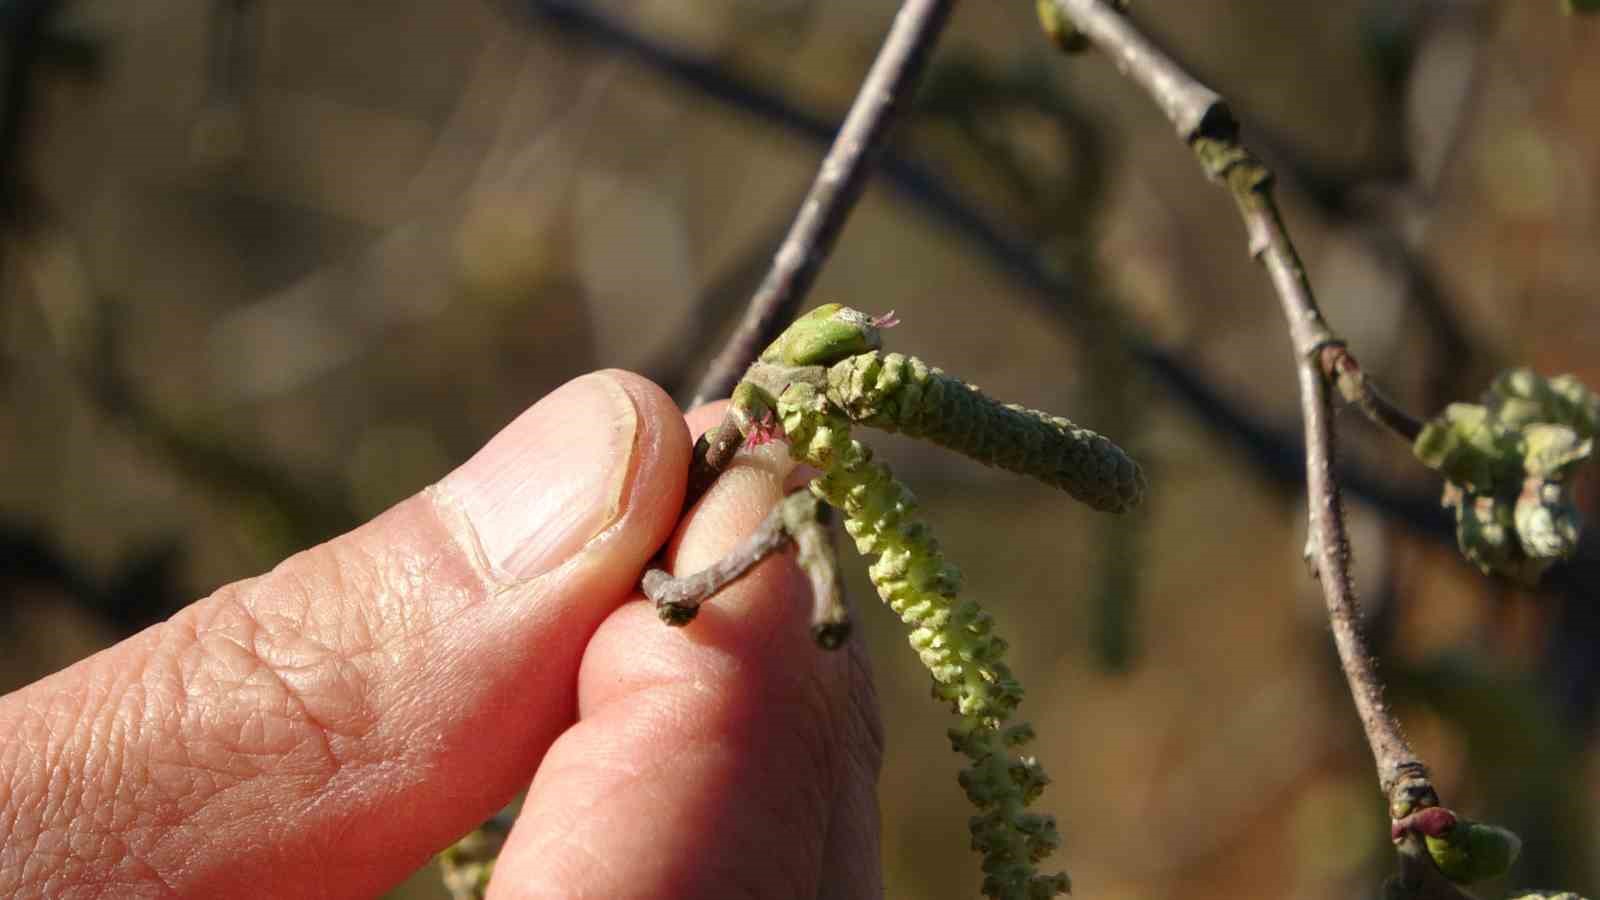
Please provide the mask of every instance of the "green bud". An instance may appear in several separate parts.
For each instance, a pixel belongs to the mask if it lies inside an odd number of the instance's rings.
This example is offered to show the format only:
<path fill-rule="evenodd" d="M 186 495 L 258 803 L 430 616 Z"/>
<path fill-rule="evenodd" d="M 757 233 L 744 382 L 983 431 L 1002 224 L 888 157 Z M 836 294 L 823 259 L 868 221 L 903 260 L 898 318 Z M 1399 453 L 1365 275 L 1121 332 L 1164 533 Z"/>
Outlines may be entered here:
<path fill-rule="evenodd" d="M 1463 819 L 1439 837 L 1424 836 L 1428 851 L 1440 871 L 1454 883 L 1466 885 L 1498 877 L 1507 873 L 1520 852 L 1521 840 L 1516 834 L 1502 827 Z"/>
<path fill-rule="evenodd" d="M 1537 423 L 1528 425 L 1523 431 L 1524 439 L 1523 466 L 1528 475 L 1552 478 L 1559 478 L 1572 466 L 1588 458 L 1592 454 L 1593 438 L 1582 437 L 1573 429 L 1565 425 Z"/>
<path fill-rule="evenodd" d="M 1573 427 L 1586 437 L 1593 437 L 1600 433 L 1600 396 L 1591 391 L 1572 374 L 1561 374 L 1548 380 L 1549 387 L 1565 404 L 1560 408 L 1562 415 L 1558 420 Z"/>
<path fill-rule="evenodd" d="M 1482 491 L 1492 490 L 1498 476 L 1515 466 L 1517 444 L 1516 435 L 1495 421 L 1485 406 L 1457 403 L 1450 404 L 1440 416 L 1426 423 L 1414 441 L 1414 454 L 1426 465 L 1440 472 L 1451 482 Z"/>
<path fill-rule="evenodd" d="M 1482 495 L 1469 491 L 1462 491 L 1451 484 L 1446 485 L 1444 505 L 1455 510 L 1458 545 L 1464 557 L 1486 574 L 1498 574 L 1526 584 L 1534 584 L 1553 560 L 1531 559 L 1525 554 L 1519 541 L 1515 515 L 1515 502 L 1493 495 Z"/>
<path fill-rule="evenodd" d="M 1566 483 L 1530 478 L 1527 486 L 1515 505 L 1514 520 L 1517 534 L 1525 554 L 1533 559 L 1557 559 L 1569 557 L 1578 544 L 1579 514 Z"/>
<path fill-rule="evenodd" d="M 1483 496 L 1470 492 L 1462 492 L 1456 508 L 1459 540 L 1468 557 L 1489 571 L 1501 568 L 1514 558 L 1516 546 L 1513 542 L 1515 525 L 1511 509 L 1493 496 Z"/>
<path fill-rule="evenodd" d="M 879 320 L 865 313 L 837 304 L 825 304 L 814 309 L 791 324 L 761 355 L 760 362 L 792 366 L 830 365 L 851 356 L 880 348 Z"/>
<path fill-rule="evenodd" d="M 1526 368 L 1516 368 L 1503 373 L 1497 377 L 1484 398 L 1485 404 L 1502 424 L 1515 428 L 1531 422 L 1545 422 L 1568 425 L 1585 437 L 1593 437 L 1600 426 L 1600 398 L 1586 388 L 1574 375 L 1566 374 L 1546 379 Z"/>
<path fill-rule="evenodd" d="M 750 381 L 741 381 L 733 390 L 729 411 L 741 434 L 749 438 L 771 423 L 775 422 L 776 412 L 776 401 L 768 392 Z"/>
<path fill-rule="evenodd" d="M 1570 374 L 1546 379 L 1523 367 L 1500 374 L 1485 394 L 1483 404 L 1453 404 L 1422 428 L 1414 444 L 1414 455 L 1447 478 L 1443 504 L 1456 512 L 1458 542 L 1464 555 L 1487 573 L 1493 572 L 1532 584 L 1554 560 L 1570 555 L 1578 543 L 1579 517 L 1565 481 L 1572 469 L 1592 456 L 1596 427 L 1600 420 L 1600 399 Z"/>

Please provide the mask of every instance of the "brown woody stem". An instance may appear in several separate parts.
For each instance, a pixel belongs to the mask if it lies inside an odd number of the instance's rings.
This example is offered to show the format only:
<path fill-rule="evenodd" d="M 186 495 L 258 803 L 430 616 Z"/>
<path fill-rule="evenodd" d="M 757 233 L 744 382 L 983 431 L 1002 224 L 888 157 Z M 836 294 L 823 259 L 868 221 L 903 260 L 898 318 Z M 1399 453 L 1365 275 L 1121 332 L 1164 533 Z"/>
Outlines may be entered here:
<path fill-rule="evenodd" d="M 1349 551 L 1338 481 L 1333 466 L 1336 446 L 1330 382 L 1348 382 L 1358 404 L 1381 424 L 1403 434 L 1411 427 L 1365 383 L 1342 341 L 1323 320 L 1301 262 L 1274 200 L 1271 173 L 1238 139 L 1238 125 L 1222 98 L 1184 70 L 1104 0 L 1053 0 L 1061 14 L 1114 61 L 1118 68 L 1150 94 L 1200 161 L 1208 176 L 1229 188 L 1245 226 L 1252 256 L 1265 267 L 1287 320 L 1297 364 L 1306 441 L 1310 551 L 1323 591 L 1340 659 L 1378 771 L 1380 785 L 1396 818 L 1437 802 L 1424 765 L 1415 755 L 1383 698 L 1383 685 L 1360 625 L 1360 612 L 1349 570 Z"/>
<path fill-rule="evenodd" d="M 1318 361 L 1325 377 L 1334 383 L 1345 400 L 1359 409 L 1372 422 L 1388 430 L 1409 444 L 1414 443 L 1422 427 L 1422 423 L 1396 405 L 1367 379 L 1359 363 L 1343 344 L 1324 347 Z"/>
<path fill-rule="evenodd" d="M 764 347 L 791 321 L 833 247 L 884 146 L 895 116 L 913 93 L 932 50 L 954 6 L 954 0 L 905 0 L 826 157 L 793 225 L 773 260 L 771 269 L 751 299 L 741 324 L 714 361 L 695 393 L 691 407 L 728 395 Z"/>
<path fill-rule="evenodd" d="M 699 501 L 721 473 L 730 465 L 745 440 L 731 411 L 723 417 L 720 423 L 702 434 L 693 448 L 685 495 L 682 507 L 685 512 Z"/>
<path fill-rule="evenodd" d="M 690 575 L 676 577 L 657 567 L 647 570 L 641 582 L 641 590 L 654 602 L 659 616 L 669 625 L 684 626 L 695 618 L 702 604 L 764 559 L 793 542 L 798 546 L 798 563 L 807 574 L 812 587 L 814 602 L 811 631 L 815 641 L 825 649 L 837 649 L 847 639 L 851 626 L 825 512 L 826 507 L 805 488 L 788 494 L 764 519 L 755 531 L 726 555 L 707 568 Z"/>

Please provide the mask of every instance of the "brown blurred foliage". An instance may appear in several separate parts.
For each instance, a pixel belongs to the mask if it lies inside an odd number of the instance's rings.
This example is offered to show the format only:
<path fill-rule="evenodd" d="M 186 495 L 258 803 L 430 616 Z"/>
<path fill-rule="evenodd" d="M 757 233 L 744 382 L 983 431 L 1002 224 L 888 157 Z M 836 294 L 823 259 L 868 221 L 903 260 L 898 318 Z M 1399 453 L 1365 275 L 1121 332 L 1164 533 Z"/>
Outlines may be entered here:
<path fill-rule="evenodd" d="M 440 476 L 531 401 L 594 366 L 633 367 L 674 386 L 692 383 L 808 182 L 823 147 L 604 40 L 550 7 L 579 7 L 830 119 L 841 115 L 895 8 L 889 0 L 738 0 L 542 3 L 202 0 L 26 1 L 1 6 L 8 77 L 0 143 L 4 228 L 0 275 L 0 690 L 27 682 L 378 511 Z M 1042 299 L 915 198 L 877 182 L 846 231 L 816 296 L 902 315 L 890 340 L 1008 399 L 1062 412 L 1120 439 L 1150 466 L 1152 502 L 1129 521 L 1110 521 L 1007 477 L 891 439 L 882 443 L 1013 642 L 1075 885 L 1094 898 L 1372 897 L 1392 861 L 1373 773 L 1300 552 L 1304 523 L 1300 489 L 1152 376 L 1139 347 L 1156 347 L 1274 434 L 1298 434 L 1291 362 L 1280 316 L 1222 192 L 1207 184 L 1157 112 L 1101 58 L 1054 59 L 1025 2 L 964 5 L 897 145 L 1078 290 Z M 1555 1 L 1285 3 L 1264 0 L 1145 1 L 1134 14 L 1222 92 L 1282 177 L 1286 211 L 1326 311 L 1374 376 L 1418 415 L 1478 394 L 1495 370 L 1514 362 L 1600 384 L 1600 22 L 1559 16 Z M 1597 837 L 1595 544 L 1545 590 L 1523 591 L 1483 579 L 1438 538 L 1443 511 L 1398 517 L 1352 503 L 1356 569 L 1400 715 L 1453 807 L 1516 828 L 1528 842 L 1515 882 L 1596 890 Z M 977 882 L 943 719 L 895 622 L 858 574 L 850 585 L 877 663 L 891 742 L 882 790 L 890 895 L 948 897 Z M 1399 446 L 1347 412 L 1347 454 L 1398 496 L 1432 498 L 1438 486 Z M 437 890 L 421 875 L 406 896 Z"/>

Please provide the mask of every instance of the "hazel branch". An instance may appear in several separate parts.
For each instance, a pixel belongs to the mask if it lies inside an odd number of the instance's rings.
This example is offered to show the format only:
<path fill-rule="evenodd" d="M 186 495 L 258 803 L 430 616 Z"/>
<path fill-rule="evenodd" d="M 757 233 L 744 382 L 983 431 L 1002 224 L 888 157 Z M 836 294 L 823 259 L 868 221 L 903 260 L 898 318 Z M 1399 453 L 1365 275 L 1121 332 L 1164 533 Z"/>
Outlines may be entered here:
<path fill-rule="evenodd" d="M 662 569 L 654 568 L 647 570 L 641 581 L 641 590 L 656 606 L 659 616 L 669 625 L 682 626 L 693 620 L 703 602 L 744 575 L 749 569 L 784 546 L 789 539 L 783 528 L 781 504 L 773 508 L 757 528 L 729 553 L 705 569 L 690 575 L 674 576 Z"/>
<path fill-rule="evenodd" d="M 906 0 L 856 97 L 789 232 L 735 333 L 715 359 L 695 392 L 691 407 L 728 394 L 760 352 L 793 317 L 814 281 L 865 186 L 868 175 L 881 153 L 896 115 L 914 91 L 933 48 L 954 6 L 954 0 Z"/>
<path fill-rule="evenodd" d="M 1360 626 L 1360 613 L 1349 571 L 1349 549 L 1343 518 L 1339 484 L 1334 472 L 1335 436 L 1329 383 L 1339 381 L 1338 368 L 1358 371 L 1343 342 L 1325 322 L 1273 196 L 1271 172 L 1238 140 L 1238 125 L 1221 96 L 1195 79 L 1145 37 L 1130 20 L 1102 0 L 1054 0 L 1057 11 L 1089 40 L 1112 58 L 1120 71 L 1147 91 L 1197 156 L 1208 176 L 1229 188 L 1248 233 L 1250 253 L 1265 267 L 1287 320 L 1297 361 L 1306 444 L 1306 470 L 1312 556 L 1322 587 L 1339 656 L 1378 771 L 1380 784 L 1397 819 L 1417 807 L 1437 804 L 1424 764 L 1415 755 L 1383 698 L 1383 686 Z M 1376 395 L 1366 393 L 1347 373 L 1346 379 L 1364 398 Z M 1372 402 L 1373 414 L 1387 415 L 1389 407 Z"/>
<path fill-rule="evenodd" d="M 849 611 L 845 603 L 842 578 L 837 561 L 837 551 L 830 525 L 830 508 L 806 490 L 795 492 L 780 508 L 786 530 L 797 547 L 797 563 L 807 575 L 811 586 L 813 599 L 812 636 L 816 643 L 824 649 L 837 649 L 848 639 L 852 628 Z"/>
<path fill-rule="evenodd" d="M 825 144 L 839 129 L 836 124 L 817 116 L 767 86 L 741 78 L 717 64 L 634 31 L 587 5 L 569 0 L 538 0 L 527 7 L 540 21 L 572 37 L 633 60 L 684 89 L 771 126 L 793 140 Z M 993 265 L 1027 289 L 1018 298 L 1036 304 L 1061 327 L 1077 327 L 1084 313 L 1076 307 L 1076 283 L 1071 277 L 1042 265 L 1029 246 L 1008 236 L 996 222 L 968 202 L 928 168 L 888 148 L 878 166 L 884 179 L 919 209 L 961 237 Z M 1298 461 L 1290 472 L 1282 460 L 1303 458 L 1303 447 L 1220 394 L 1180 356 L 1166 353 L 1150 343 L 1129 339 L 1127 351 L 1189 411 L 1243 447 L 1249 459 L 1274 481 L 1298 480 Z M 1394 491 L 1373 473 L 1351 466 L 1343 487 L 1381 514 L 1422 535 L 1449 541 L 1452 528 L 1440 527 L 1433 513 L 1437 504 Z"/>
<path fill-rule="evenodd" d="M 1414 443 L 1423 426 L 1421 422 L 1399 407 L 1367 379 L 1359 363 L 1343 344 L 1334 344 L 1323 348 L 1320 352 L 1318 362 L 1325 375 L 1332 379 L 1345 401 L 1358 409 L 1373 423 L 1389 431 L 1410 445 Z"/>

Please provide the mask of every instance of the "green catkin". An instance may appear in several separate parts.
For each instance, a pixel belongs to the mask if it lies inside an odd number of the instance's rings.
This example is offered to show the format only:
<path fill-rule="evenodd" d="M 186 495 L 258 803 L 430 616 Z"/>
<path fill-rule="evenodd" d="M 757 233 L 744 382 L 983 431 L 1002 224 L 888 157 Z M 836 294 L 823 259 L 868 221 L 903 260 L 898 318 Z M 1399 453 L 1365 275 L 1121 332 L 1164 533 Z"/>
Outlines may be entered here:
<path fill-rule="evenodd" d="M 827 373 L 827 398 L 857 423 L 927 439 L 986 464 L 1033 477 L 1063 490 L 1097 510 L 1121 513 L 1140 502 L 1146 485 L 1139 466 L 1108 438 L 1048 413 L 995 401 L 975 388 L 911 356 L 873 351 L 851 356 L 831 366 Z"/>
<path fill-rule="evenodd" d="M 873 462 L 870 450 L 850 437 L 851 422 L 836 403 L 808 383 L 794 383 L 779 398 L 778 411 L 794 457 L 823 470 L 810 489 L 845 514 L 845 528 L 863 554 L 877 556 L 868 573 L 883 600 L 913 629 L 909 641 L 935 680 L 934 695 L 949 702 L 962 721 L 949 731 L 954 749 L 971 760 L 960 776 L 961 785 L 979 813 L 970 820 L 973 847 L 983 855 L 983 894 L 997 900 L 1042 900 L 1070 890 L 1065 873 L 1039 875 L 1034 866 L 1061 844 L 1053 817 L 1026 811 L 1049 781 L 1036 760 L 1012 752 L 1033 737 L 1027 724 L 1007 725 L 1023 693 L 1002 658 L 1007 644 L 993 633 L 992 619 L 971 599 L 958 599 L 960 575 L 945 559 L 926 525 L 915 516 L 916 500 L 883 464 Z M 935 437 L 936 425 L 912 433 Z M 970 438 L 957 445 L 957 449 L 976 445 Z M 932 421 L 914 416 L 912 422 Z"/>

